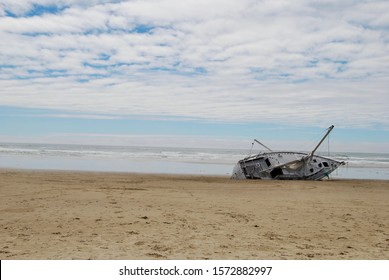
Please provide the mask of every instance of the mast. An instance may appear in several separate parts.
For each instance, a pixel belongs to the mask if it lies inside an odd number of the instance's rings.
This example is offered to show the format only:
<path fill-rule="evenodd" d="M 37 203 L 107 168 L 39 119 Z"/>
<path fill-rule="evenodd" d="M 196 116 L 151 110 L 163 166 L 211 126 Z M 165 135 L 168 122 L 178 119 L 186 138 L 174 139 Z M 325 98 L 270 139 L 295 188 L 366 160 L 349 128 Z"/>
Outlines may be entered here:
<path fill-rule="evenodd" d="M 313 155 L 319 147 L 329 134 L 332 130 L 334 127 L 334 125 L 331 125 L 327 130 L 326 134 L 324 136 L 321 140 L 313 150 L 310 154 L 309 157 L 312 157 Z"/>
<path fill-rule="evenodd" d="M 268 150 L 272 152 L 272 150 L 260 142 L 256 139 L 253 140 Z"/>

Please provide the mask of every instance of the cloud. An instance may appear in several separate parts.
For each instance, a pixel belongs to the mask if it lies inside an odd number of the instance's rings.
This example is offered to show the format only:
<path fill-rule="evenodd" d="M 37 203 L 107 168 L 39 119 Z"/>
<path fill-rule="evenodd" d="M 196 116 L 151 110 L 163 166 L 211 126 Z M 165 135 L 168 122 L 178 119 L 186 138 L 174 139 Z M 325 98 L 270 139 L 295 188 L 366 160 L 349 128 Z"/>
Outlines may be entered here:
<path fill-rule="evenodd" d="M 388 1 L 263 1 L 245 0 L 237 2 L 232 0 L 198 1 L 155 0 L 139 1 L 25 1 L 3 1 L 0 10 L 0 105 L 67 110 L 102 115 L 176 117 L 234 122 L 270 122 L 327 126 L 329 122 L 349 126 L 376 126 L 389 127 L 387 113 L 389 77 L 389 20 L 386 12 L 389 7 Z"/>

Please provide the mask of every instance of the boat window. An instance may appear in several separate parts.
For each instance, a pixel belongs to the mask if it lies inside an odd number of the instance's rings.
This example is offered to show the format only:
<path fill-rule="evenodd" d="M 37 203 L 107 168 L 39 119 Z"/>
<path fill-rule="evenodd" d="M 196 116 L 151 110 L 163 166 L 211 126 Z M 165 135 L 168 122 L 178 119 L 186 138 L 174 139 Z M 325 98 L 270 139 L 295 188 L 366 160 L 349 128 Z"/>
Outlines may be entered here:
<path fill-rule="evenodd" d="M 271 165 L 271 164 L 268 158 L 266 158 L 265 161 L 268 167 L 272 166 Z"/>
<path fill-rule="evenodd" d="M 323 162 L 323 164 L 325 167 L 329 167 L 328 163 L 327 162 Z"/>
<path fill-rule="evenodd" d="M 316 163 L 318 161 L 315 159 L 313 159 L 313 162 Z"/>
<path fill-rule="evenodd" d="M 283 173 L 282 169 L 278 167 L 279 168 L 274 168 L 270 173 L 270 175 L 273 177 L 271 178 L 275 178 L 280 175 L 283 175 Z"/>
<path fill-rule="evenodd" d="M 260 163 L 258 161 L 255 165 L 255 168 L 261 170 L 262 168 Z"/>
<path fill-rule="evenodd" d="M 312 168 L 311 167 L 310 172 L 313 172 L 315 170 Z"/>
<path fill-rule="evenodd" d="M 318 165 L 321 169 L 322 165 L 320 162 Z"/>

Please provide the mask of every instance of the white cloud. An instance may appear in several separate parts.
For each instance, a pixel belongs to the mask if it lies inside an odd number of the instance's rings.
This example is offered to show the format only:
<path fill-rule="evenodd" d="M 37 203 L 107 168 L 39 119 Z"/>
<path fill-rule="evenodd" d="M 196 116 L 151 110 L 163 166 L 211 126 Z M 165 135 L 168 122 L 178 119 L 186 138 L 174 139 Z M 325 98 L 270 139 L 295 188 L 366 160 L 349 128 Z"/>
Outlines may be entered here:
<path fill-rule="evenodd" d="M 252 121 L 303 124 L 326 124 L 333 122 L 345 125 L 366 126 L 379 124 L 389 128 L 389 121 L 387 112 L 389 79 L 388 15 L 389 2 L 385 1 L 258 1 L 251 0 L 238 1 L 179 1 L 173 0 L 153 1 L 42 1 L 3 1 L 0 14 L 0 105 L 62 109 L 95 114 L 176 116 L 234 122 Z M 25 16 L 34 9 L 34 5 L 55 5 L 63 9 L 54 14 L 46 12 L 39 15 Z M 6 16 L 6 12 L 12 13 L 18 17 Z"/>

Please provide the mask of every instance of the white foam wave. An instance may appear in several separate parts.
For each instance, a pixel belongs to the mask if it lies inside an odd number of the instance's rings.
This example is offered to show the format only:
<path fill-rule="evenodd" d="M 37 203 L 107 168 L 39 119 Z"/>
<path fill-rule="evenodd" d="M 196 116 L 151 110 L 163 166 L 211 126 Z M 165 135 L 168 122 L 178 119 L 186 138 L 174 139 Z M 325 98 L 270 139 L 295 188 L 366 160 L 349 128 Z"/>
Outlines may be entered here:
<path fill-rule="evenodd" d="M 88 158 L 142 160 L 171 161 L 177 162 L 198 163 L 234 164 L 240 159 L 246 156 L 246 151 L 230 149 L 205 149 L 183 148 L 149 147 L 131 147 L 109 146 L 92 146 L 70 145 L 62 145 L 22 144 L 0 144 L 0 155 L 6 155 L 40 157 Z M 334 159 L 346 161 L 348 167 L 369 168 L 389 168 L 389 154 L 338 153 L 334 155 Z"/>

